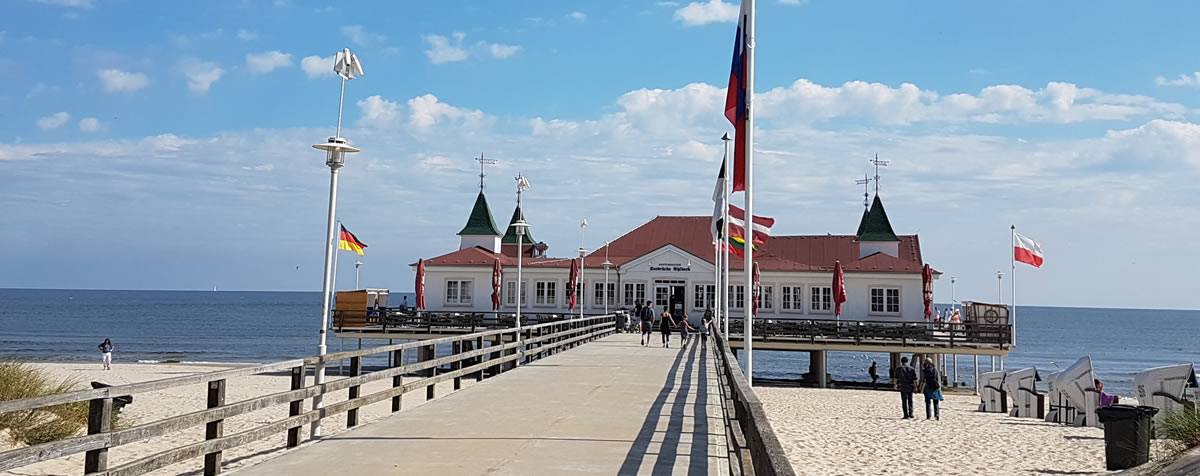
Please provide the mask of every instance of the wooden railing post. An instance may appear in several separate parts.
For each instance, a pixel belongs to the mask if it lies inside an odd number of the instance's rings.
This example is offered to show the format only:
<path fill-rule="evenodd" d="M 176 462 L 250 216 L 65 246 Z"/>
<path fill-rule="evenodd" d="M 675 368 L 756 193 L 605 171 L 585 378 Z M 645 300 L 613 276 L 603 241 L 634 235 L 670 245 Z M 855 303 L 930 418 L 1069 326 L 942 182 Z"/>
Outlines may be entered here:
<path fill-rule="evenodd" d="M 111 428 L 112 410 L 112 398 L 97 398 L 89 401 L 88 424 L 88 435 L 109 432 Z M 84 473 L 107 471 L 107 448 L 93 450 L 86 451 Z"/>
<path fill-rule="evenodd" d="M 404 362 L 403 355 L 403 349 L 393 351 L 393 367 L 403 366 Z M 397 395 L 392 397 L 392 412 L 397 412 L 401 410 L 402 406 L 402 395 Z M 402 386 L 403 382 L 403 375 L 395 375 L 392 379 L 392 387 L 394 388 Z"/>
<path fill-rule="evenodd" d="M 362 367 L 361 356 L 353 356 L 350 361 L 350 378 L 361 376 Z M 358 423 L 358 408 L 347 409 L 347 428 L 355 427 Z M 360 394 L 360 385 L 354 385 L 349 387 L 348 392 L 348 399 L 351 400 L 358 398 Z"/>
<path fill-rule="evenodd" d="M 462 353 L 463 343 L 462 341 L 456 341 L 452 343 L 452 353 L 457 356 Z M 461 389 L 461 376 L 457 376 L 453 378 L 453 390 L 457 391 Z M 452 370 L 456 371 L 462 369 L 463 364 L 462 360 L 455 360 L 452 364 Z"/>
<path fill-rule="evenodd" d="M 429 345 L 421 347 L 423 355 L 422 361 L 428 361 L 436 359 L 436 347 L 432 345 Z M 426 387 L 426 396 L 427 400 L 431 400 L 435 398 L 435 386 L 437 385 L 432 383 Z M 428 377 L 434 377 L 437 373 L 437 366 L 425 370 L 425 375 Z"/>
<path fill-rule="evenodd" d="M 209 382 L 207 398 L 207 408 L 211 409 L 223 406 L 225 405 L 226 384 L 226 379 L 220 379 L 215 381 Z M 204 462 L 204 476 L 213 476 L 221 473 L 222 457 L 222 451 L 216 451 L 205 455 Z M 206 425 L 205 440 L 210 440 L 223 437 L 223 419 L 208 422 Z"/>
<path fill-rule="evenodd" d="M 291 390 L 297 390 L 303 388 L 305 367 L 302 365 L 292 368 L 291 383 Z M 300 426 L 296 426 L 288 428 L 288 433 L 286 447 L 291 448 L 298 446 L 300 442 Z M 302 411 L 303 403 L 303 399 L 292 400 L 289 404 L 289 416 L 298 416 Z"/>
<path fill-rule="evenodd" d="M 475 343 L 475 349 L 483 349 L 485 345 L 484 337 L 477 337 Z M 477 382 L 482 382 L 484 378 L 484 369 L 480 368 L 476 373 L 476 378 Z M 475 363 L 480 364 L 484 362 L 484 354 L 481 354 L 475 358 Z"/>

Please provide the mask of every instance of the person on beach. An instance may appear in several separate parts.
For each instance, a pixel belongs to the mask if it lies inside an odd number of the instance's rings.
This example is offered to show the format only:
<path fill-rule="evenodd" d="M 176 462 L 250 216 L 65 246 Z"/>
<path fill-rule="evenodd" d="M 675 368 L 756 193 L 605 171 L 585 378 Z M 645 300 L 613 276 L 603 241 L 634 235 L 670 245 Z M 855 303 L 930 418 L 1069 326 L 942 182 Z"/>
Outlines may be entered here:
<path fill-rule="evenodd" d="M 672 327 L 676 327 L 676 322 L 668 311 L 663 311 L 660 317 L 660 332 L 662 336 L 662 343 L 664 348 L 669 348 L 669 343 Z"/>
<path fill-rule="evenodd" d="M 641 341 L 642 346 L 648 346 L 653 327 L 653 310 L 651 301 L 647 301 L 645 307 L 642 307 L 639 301 L 639 320 L 640 318 L 639 328 L 642 334 Z"/>
<path fill-rule="evenodd" d="M 940 411 L 939 402 L 944 399 L 940 387 L 940 374 L 931 358 L 926 358 L 922 367 L 920 386 L 924 396 L 927 421 L 932 417 L 936 420 L 940 420 Z M 931 401 L 932 403 L 932 414 L 931 411 Z"/>
<path fill-rule="evenodd" d="M 910 366 L 908 357 L 901 357 L 901 366 L 895 369 L 897 377 L 893 388 L 900 391 L 902 401 L 903 419 L 913 419 L 913 395 L 918 378 L 916 370 Z"/>
<path fill-rule="evenodd" d="M 110 339 L 106 338 L 102 343 L 98 345 L 98 348 L 102 354 L 103 370 L 111 370 L 112 354 L 114 347 Z"/>
<path fill-rule="evenodd" d="M 1107 407 L 1119 403 L 1119 396 L 1108 394 L 1103 391 L 1103 385 L 1102 381 L 1098 379 L 1094 379 L 1094 386 L 1099 396 L 1099 407 Z"/>
<path fill-rule="evenodd" d="M 868 370 L 868 373 L 871 379 L 872 387 L 873 390 L 877 388 L 877 384 L 879 376 L 878 377 L 877 362 L 873 360 L 871 365 Z"/>

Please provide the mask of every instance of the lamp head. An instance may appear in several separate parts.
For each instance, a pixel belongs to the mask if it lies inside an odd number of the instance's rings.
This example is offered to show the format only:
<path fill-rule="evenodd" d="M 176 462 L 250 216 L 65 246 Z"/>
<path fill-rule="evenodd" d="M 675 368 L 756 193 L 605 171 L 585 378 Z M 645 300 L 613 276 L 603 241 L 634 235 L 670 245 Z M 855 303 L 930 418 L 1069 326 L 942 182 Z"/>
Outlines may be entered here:
<path fill-rule="evenodd" d="M 326 143 L 313 145 L 312 147 L 326 151 L 326 164 L 332 169 L 340 168 L 344 165 L 346 153 L 355 153 L 361 150 L 351 146 L 346 139 L 339 137 L 329 137 Z"/>
<path fill-rule="evenodd" d="M 520 219 L 517 221 L 512 223 L 512 225 L 515 229 L 515 233 L 519 236 L 523 236 L 526 234 L 526 230 L 530 225 L 522 219 Z"/>

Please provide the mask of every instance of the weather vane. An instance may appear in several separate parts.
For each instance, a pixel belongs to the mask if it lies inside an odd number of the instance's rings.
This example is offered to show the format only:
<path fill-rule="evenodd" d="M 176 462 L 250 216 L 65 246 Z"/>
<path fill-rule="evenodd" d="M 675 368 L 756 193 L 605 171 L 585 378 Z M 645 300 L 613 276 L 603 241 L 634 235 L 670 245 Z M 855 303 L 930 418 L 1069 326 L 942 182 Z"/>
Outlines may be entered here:
<path fill-rule="evenodd" d="M 480 157 L 474 159 L 479 162 L 481 171 L 479 175 L 480 179 L 480 190 L 482 193 L 484 189 L 485 167 L 487 165 L 493 165 L 498 162 L 494 159 L 485 159 L 482 151 Z"/>
<path fill-rule="evenodd" d="M 879 169 L 880 165 L 884 167 L 888 166 L 889 161 L 885 160 L 880 160 L 876 154 L 875 158 L 869 162 L 873 163 L 875 166 L 875 174 L 874 178 L 875 186 L 875 192 L 877 196 L 879 192 L 879 181 L 880 183 Z"/>
<path fill-rule="evenodd" d="M 856 180 L 855 183 L 864 186 L 864 207 L 869 209 L 869 183 L 873 180 L 864 173 L 864 179 Z"/>

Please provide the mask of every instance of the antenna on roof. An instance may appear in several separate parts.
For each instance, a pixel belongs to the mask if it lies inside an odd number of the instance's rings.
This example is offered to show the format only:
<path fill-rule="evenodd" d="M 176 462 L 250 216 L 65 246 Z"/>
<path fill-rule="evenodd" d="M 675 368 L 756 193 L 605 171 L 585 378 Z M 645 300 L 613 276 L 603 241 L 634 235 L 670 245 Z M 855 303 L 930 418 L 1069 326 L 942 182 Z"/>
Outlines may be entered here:
<path fill-rule="evenodd" d="M 485 168 L 486 165 L 493 165 L 497 163 L 497 160 L 493 159 L 485 159 L 483 154 L 481 151 L 481 155 L 474 159 L 480 163 L 481 173 L 479 174 L 480 180 L 480 190 L 482 194 L 484 188 Z"/>
<path fill-rule="evenodd" d="M 875 184 L 875 192 L 877 196 L 879 192 L 879 183 L 880 179 L 879 172 L 879 167 L 881 166 L 885 167 L 888 166 L 889 161 L 885 160 L 881 160 L 878 158 L 878 154 L 876 154 L 875 158 L 869 162 L 873 163 L 875 166 L 875 174 L 874 178 Z"/>
<path fill-rule="evenodd" d="M 864 186 L 864 207 L 869 209 L 869 183 L 873 180 L 864 173 L 864 179 L 856 180 L 855 183 Z"/>

